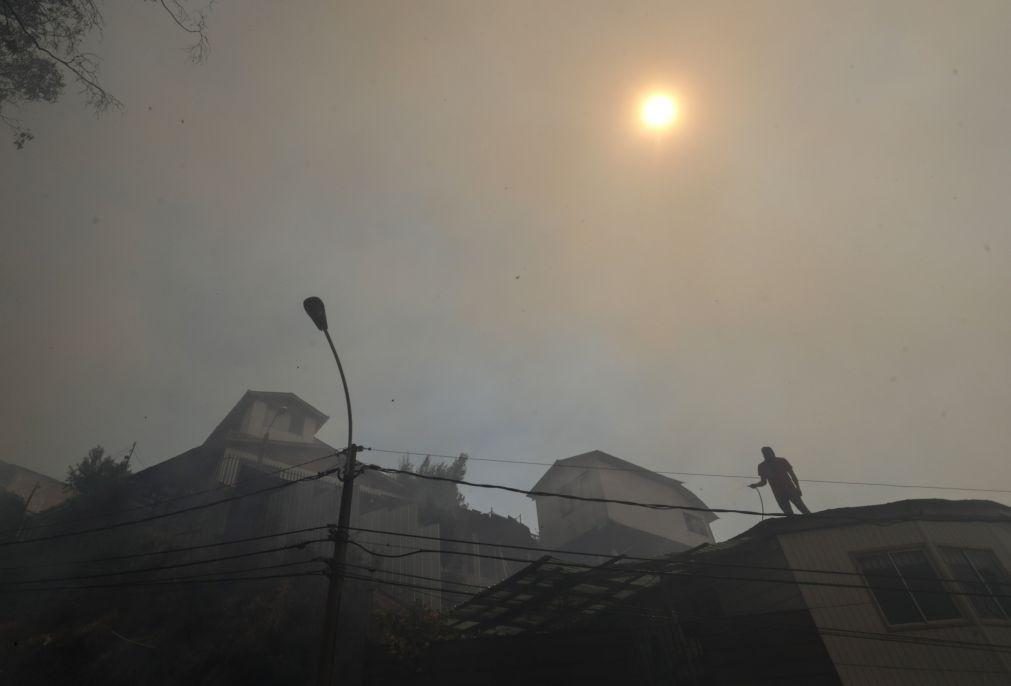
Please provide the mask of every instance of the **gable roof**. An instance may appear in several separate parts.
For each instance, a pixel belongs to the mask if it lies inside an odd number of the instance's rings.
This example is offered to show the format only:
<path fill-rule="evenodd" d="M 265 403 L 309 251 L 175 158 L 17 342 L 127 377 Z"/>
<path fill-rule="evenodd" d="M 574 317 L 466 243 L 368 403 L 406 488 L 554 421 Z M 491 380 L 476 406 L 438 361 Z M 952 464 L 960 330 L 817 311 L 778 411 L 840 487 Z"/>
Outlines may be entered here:
<path fill-rule="evenodd" d="M 263 400 L 271 404 L 282 404 L 291 407 L 297 407 L 303 411 L 315 417 L 319 421 L 317 429 L 323 425 L 330 417 L 293 393 L 285 392 L 247 390 L 235 405 L 209 435 L 207 441 L 214 439 L 227 432 L 238 423 L 239 419 L 246 408 L 256 400 Z"/>
<path fill-rule="evenodd" d="M 599 450 L 594 450 L 582 454 L 556 461 L 530 490 L 554 491 L 560 482 L 569 481 L 564 477 L 567 472 L 577 472 L 581 469 L 593 469 L 632 472 L 665 486 L 685 497 L 694 507 L 707 508 L 706 504 L 680 481 L 663 475 Z M 717 519 L 717 515 L 710 513 L 698 513 L 710 521 Z M 534 498 L 539 496 L 528 496 Z"/>
<path fill-rule="evenodd" d="M 640 475 L 671 487 L 682 484 L 679 480 L 673 479 L 649 470 L 634 463 L 619 458 L 599 450 L 594 450 L 571 457 L 555 461 L 536 484 L 532 488 L 532 490 L 546 490 L 560 478 L 569 481 L 565 477 L 566 470 L 587 468 L 594 469 L 635 472 Z"/>

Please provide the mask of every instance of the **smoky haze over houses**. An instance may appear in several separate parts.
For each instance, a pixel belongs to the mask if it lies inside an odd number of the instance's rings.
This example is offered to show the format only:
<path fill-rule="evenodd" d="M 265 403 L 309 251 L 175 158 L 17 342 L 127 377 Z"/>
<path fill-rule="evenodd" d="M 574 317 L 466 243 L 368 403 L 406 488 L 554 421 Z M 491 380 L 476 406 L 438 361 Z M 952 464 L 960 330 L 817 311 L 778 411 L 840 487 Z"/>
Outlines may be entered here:
<path fill-rule="evenodd" d="M 58 477 L 95 442 L 115 450 L 137 441 L 140 464 L 154 464 L 198 442 L 245 388 L 290 389 L 338 417 L 340 401 L 323 343 L 306 329 L 300 299 L 315 292 L 327 297 L 355 396 L 362 439 L 388 449 L 548 461 L 599 448 L 661 470 L 751 475 L 766 443 L 803 465 L 802 478 L 984 486 L 1011 481 L 1007 463 L 1011 325 L 1007 179 L 1011 168 L 1007 129 L 1011 96 L 1004 87 L 1008 9 L 1004 3 L 810 4 L 553 3 L 311 4 L 295 12 L 262 1 L 211 14 L 212 55 L 203 66 L 176 59 L 181 38 L 140 6 L 108 8 L 101 50 L 105 80 L 129 106 L 95 120 L 71 94 L 55 105 L 28 108 L 38 138 L 23 150 L 2 149 L 5 237 L 3 370 L 12 393 L 4 403 L 4 458 Z M 680 126 L 663 140 L 641 134 L 633 112 L 642 92 L 658 84 L 680 93 Z M 820 508 L 903 497 L 904 491 L 821 487 L 808 492 Z M 758 503 L 739 481 L 697 480 L 690 484 L 714 502 Z M 543 470 L 474 464 L 472 475 L 529 487 Z M 482 495 L 479 502 L 533 518 L 525 499 Z M 336 421 L 323 434 L 338 443 Z M 746 525 L 728 519 L 726 535 Z"/>
<path fill-rule="evenodd" d="M 405 588 L 348 609 L 352 617 L 414 601 L 443 614 L 460 602 L 445 588 L 497 588 L 445 624 L 480 637 L 509 635 L 524 622 L 558 628 L 560 608 L 589 601 L 567 575 L 581 550 L 607 566 L 622 556 L 781 566 L 845 564 L 852 575 L 883 568 L 901 578 L 996 571 L 987 599 L 941 606 L 787 593 L 786 608 L 865 601 L 883 625 L 849 624 L 851 631 L 891 631 L 891 620 L 1005 622 L 999 572 L 1011 557 L 1003 520 L 1011 503 L 1011 194 L 1010 4 L 1003 2 L 424 2 L 205 3 L 101 4 L 105 24 L 80 44 L 99 59 L 99 81 L 123 104 L 97 116 L 67 71 L 61 97 L 0 111 L 29 127 L 34 138 L 18 141 L 12 125 L 0 124 L 2 232 L 0 371 L 0 491 L 18 496 L 11 534 L 20 541 L 81 515 L 82 492 L 60 486 L 97 444 L 133 475 L 120 505 L 145 509 L 199 490 L 201 502 L 243 492 L 243 474 L 280 492 L 260 502 L 146 527 L 152 547 L 214 545 L 231 538 L 338 522 L 348 427 L 342 383 L 326 340 L 305 315 L 304 298 L 322 297 L 347 379 L 363 476 L 350 522 L 403 536 L 376 534 L 351 553 L 367 568 L 429 538 L 438 562 L 407 557 L 385 569 L 440 589 Z M 879 535 L 884 557 L 833 557 L 805 524 L 770 522 L 781 510 L 770 486 L 752 489 L 765 445 L 790 462 L 810 510 L 910 519 L 897 535 L 832 524 L 839 545 Z M 32 2 L 0 0 L 4 32 L 17 32 Z M 812 669 L 845 670 L 829 641 L 804 658 Z M 639 579 L 635 570 L 605 588 L 680 596 Z M 26 557 L 33 564 L 88 551 L 86 543 L 63 544 Z M 915 519 L 930 560 L 887 557 L 912 541 Z M 312 633 L 315 647 L 326 588 L 314 578 Z M 719 587 L 688 614 L 740 601 Z M 804 640 L 824 635 L 825 617 L 803 618 Z M 0 55 L 41 54 L 21 37 Z M 203 61 L 186 57 L 194 36 L 207 37 Z M 985 516 L 1001 520 L 984 535 L 967 524 Z M 996 557 L 952 547 L 962 536 Z M 334 546 L 316 541 L 306 551 L 328 558 Z M 544 593 L 525 611 L 525 584 Z M 472 653 L 473 663 L 499 664 L 491 653 Z M 983 670 L 1011 673 L 1003 656 Z"/>

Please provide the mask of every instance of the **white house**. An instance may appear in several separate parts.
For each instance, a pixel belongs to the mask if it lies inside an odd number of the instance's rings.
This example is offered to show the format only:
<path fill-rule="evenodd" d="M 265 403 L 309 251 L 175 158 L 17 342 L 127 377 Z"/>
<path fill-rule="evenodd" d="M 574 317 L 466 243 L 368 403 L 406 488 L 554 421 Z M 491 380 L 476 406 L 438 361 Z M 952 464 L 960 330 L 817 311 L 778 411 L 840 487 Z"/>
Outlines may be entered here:
<path fill-rule="evenodd" d="M 537 509 L 541 545 L 547 548 L 561 548 L 602 554 L 658 555 L 681 551 L 714 541 L 709 524 L 718 517 L 708 512 L 685 510 L 659 510 L 612 503 L 588 502 L 549 496 L 533 496 Z M 531 490 L 553 492 L 585 497 L 664 504 L 703 509 L 707 506 L 679 481 L 656 473 L 601 451 L 593 451 L 555 462 Z"/>

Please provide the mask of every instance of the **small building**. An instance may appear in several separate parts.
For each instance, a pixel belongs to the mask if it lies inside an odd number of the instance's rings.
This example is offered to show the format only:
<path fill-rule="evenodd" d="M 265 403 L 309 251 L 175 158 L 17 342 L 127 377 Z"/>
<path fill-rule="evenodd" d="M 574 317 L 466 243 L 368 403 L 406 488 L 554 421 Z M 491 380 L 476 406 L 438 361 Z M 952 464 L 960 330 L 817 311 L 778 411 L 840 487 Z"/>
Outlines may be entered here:
<path fill-rule="evenodd" d="M 587 453 L 556 461 L 533 487 L 533 491 L 560 493 L 588 498 L 656 503 L 685 507 L 690 509 L 662 511 L 612 503 L 584 501 L 547 496 L 530 495 L 536 504 L 541 545 L 546 548 L 561 548 L 608 555 L 627 554 L 653 556 L 682 551 L 715 541 L 709 525 L 718 517 L 707 511 L 706 504 L 680 482 L 595 449 Z"/>

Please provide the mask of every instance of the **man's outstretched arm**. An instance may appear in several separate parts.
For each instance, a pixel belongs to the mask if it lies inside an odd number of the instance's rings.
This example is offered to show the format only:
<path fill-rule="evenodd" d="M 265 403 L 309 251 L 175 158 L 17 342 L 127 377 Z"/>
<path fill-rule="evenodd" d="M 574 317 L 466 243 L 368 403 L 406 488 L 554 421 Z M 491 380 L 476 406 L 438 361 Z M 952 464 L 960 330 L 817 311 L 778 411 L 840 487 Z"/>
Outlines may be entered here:
<path fill-rule="evenodd" d="M 760 481 L 749 485 L 749 487 L 755 489 L 763 486 L 767 484 L 766 477 L 762 475 L 758 475 L 761 477 Z"/>

